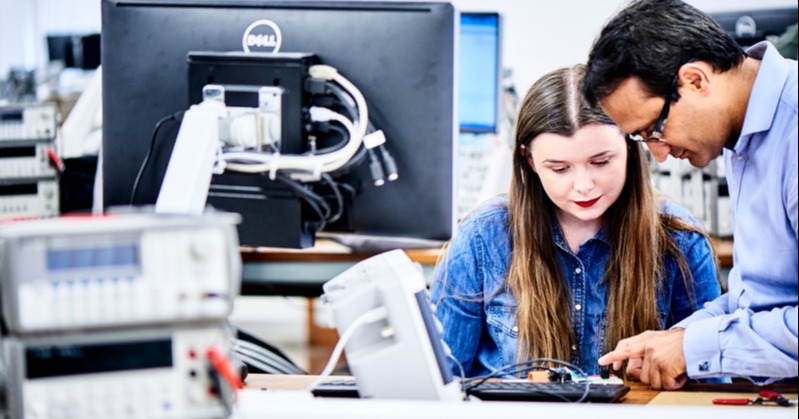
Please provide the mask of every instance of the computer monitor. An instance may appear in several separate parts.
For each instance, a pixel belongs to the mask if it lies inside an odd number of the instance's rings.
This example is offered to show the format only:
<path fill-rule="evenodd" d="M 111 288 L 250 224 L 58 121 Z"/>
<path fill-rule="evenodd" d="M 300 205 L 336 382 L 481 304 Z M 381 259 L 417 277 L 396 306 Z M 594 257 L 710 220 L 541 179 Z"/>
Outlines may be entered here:
<path fill-rule="evenodd" d="M 76 68 L 90 70 L 96 69 L 100 64 L 100 33 L 82 35 L 76 34 L 47 34 L 47 43 L 48 57 L 49 61 L 61 61 L 64 67 L 69 68 Z"/>
<path fill-rule="evenodd" d="M 361 90 L 369 106 L 369 120 L 386 134 L 387 145 L 398 165 L 399 179 L 379 187 L 372 185 L 367 162 L 348 175 L 358 192 L 347 207 L 345 220 L 326 229 L 375 236 L 406 237 L 442 241 L 449 239 L 455 227 L 454 154 L 457 129 L 456 100 L 456 60 L 458 13 L 450 3 L 331 1 L 195 0 L 146 1 L 138 0 L 102 0 L 103 113 L 104 124 L 103 147 L 104 206 L 128 205 L 136 176 L 149 149 L 156 122 L 172 113 L 188 109 L 196 92 L 189 92 L 189 52 L 242 52 L 245 46 L 278 47 L 281 53 L 314 53 L 322 63 L 334 67 Z M 178 131 L 178 125 L 166 123 L 159 132 L 146 170 L 142 174 L 135 197 L 135 204 L 155 203 Z M 244 214 L 240 230 L 242 244 L 260 245 L 256 240 L 273 234 L 281 225 L 275 214 L 260 213 L 255 216 Z M 257 35 L 244 35 L 258 21 L 272 22 L 261 26 Z M 247 226 L 254 220 L 273 223 L 269 228 Z"/>
<path fill-rule="evenodd" d="M 711 17 L 743 47 L 747 47 L 764 40 L 772 41 L 784 33 L 788 27 L 797 23 L 797 8 L 762 9 L 720 12 L 711 13 Z"/>
<path fill-rule="evenodd" d="M 461 132 L 480 133 L 497 133 L 499 115 L 500 75 L 501 64 L 500 14 L 491 12 L 463 12 L 460 19 L 459 80 L 459 123 Z"/>

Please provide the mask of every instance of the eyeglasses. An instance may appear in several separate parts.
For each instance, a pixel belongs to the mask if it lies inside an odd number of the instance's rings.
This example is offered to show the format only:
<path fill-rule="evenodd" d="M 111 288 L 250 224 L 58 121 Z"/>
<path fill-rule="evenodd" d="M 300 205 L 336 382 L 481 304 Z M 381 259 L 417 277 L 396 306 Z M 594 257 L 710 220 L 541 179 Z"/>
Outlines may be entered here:
<path fill-rule="evenodd" d="M 675 91 L 677 83 L 677 76 L 675 75 L 668 92 L 665 98 L 665 102 L 659 117 L 654 127 L 651 131 L 643 131 L 633 134 L 627 134 L 627 138 L 631 141 L 647 143 L 664 143 L 667 141 L 661 137 L 669 114 L 671 101 Z"/>

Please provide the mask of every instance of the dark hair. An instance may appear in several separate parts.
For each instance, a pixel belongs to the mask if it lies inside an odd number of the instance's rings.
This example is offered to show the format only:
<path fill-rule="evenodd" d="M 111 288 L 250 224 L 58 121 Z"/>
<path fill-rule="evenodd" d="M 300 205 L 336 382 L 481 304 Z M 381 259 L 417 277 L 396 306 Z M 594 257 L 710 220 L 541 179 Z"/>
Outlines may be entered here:
<path fill-rule="evenodd" d="M 589 56 L 583 89 L 586 100 L 591 104 L 595 104 L 614 92 L 621 82 L 633 75 L 641 80 L 645 89 L 653 96 L 667 96 L 673 78 L 681 66 L 691 61 L 703 61 L 711 65 L 716 71 L 725 72 L 741 64 L 745 57 L 745 53 L 732 37 L 727 33 L 707 14 L 679 0 L 639 0 L 630 3 L 607 23 L 594 43 Z"/>

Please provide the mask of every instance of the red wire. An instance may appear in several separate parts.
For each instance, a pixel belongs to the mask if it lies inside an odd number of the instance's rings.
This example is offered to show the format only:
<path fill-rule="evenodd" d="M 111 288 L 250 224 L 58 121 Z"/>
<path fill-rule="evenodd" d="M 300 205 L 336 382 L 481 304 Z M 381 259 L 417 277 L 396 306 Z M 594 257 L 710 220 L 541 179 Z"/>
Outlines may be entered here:
<path fill-rule="evenodd" d="M 221 352 L 218 348 L 212 346 L 208 349 L 207 354 L 212 366 L 228 383 L 234 390 L 234 396 L 238 389 L 240 389 L 244 387 L 243 383 L 237 371 L 225 354 Z"/>

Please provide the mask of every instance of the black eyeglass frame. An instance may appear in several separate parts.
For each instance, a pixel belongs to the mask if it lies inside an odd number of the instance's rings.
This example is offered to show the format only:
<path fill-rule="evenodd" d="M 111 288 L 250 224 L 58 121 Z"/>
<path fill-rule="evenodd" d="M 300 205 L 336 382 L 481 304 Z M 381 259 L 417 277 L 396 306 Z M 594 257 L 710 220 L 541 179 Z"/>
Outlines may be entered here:
<path fill-rule="evenodd" d="M 677 85 L 678 75 L 675 75 L 668 92 L 665 98 L 665 102 L 654 128 L 651 134 L 644 136 L 639 133 L 635 134 L 627 134 L 627 138 L 631 141 L 645 143 L 666 143 L 666 140 L 662 137 L 665 125 L 667 121 L 670 110 L 670 107 L 675 91 Z"/>

